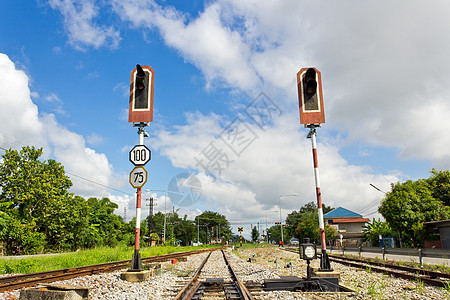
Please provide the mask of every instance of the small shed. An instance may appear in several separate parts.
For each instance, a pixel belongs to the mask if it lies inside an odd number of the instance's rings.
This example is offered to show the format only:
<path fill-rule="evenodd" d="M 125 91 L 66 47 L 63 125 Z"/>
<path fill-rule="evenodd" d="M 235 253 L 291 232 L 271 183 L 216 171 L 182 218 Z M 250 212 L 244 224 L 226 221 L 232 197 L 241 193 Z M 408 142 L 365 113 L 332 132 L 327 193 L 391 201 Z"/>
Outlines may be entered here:
<path fill-rule="evenodd" d="M 441 220 L 437 221 L 425 222 L 424 224 L 438 229 L 440 237 L 440 245 L 442 249 L 450 249 L 450 220 Z M 433 246 L 438 246 L 435 248 L 440 248 L 438 244 Z M 424 246 L 427 248 L 427 245 Z"/>

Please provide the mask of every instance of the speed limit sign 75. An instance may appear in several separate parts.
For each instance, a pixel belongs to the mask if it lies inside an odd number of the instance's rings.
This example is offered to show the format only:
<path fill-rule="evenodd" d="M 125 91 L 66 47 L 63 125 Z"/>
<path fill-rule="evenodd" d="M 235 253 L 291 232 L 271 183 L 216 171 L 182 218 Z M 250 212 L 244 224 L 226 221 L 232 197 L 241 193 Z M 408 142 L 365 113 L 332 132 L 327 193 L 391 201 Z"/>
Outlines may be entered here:
<path fill-rule="evenodd" d="M 130 184 L 135 188 L 142 188 L 147 181 L 148 174 L 144 167 L 140 166 L 137 166 L 139 167 L 136 167 L 131 171 L 129 179 Z"/>

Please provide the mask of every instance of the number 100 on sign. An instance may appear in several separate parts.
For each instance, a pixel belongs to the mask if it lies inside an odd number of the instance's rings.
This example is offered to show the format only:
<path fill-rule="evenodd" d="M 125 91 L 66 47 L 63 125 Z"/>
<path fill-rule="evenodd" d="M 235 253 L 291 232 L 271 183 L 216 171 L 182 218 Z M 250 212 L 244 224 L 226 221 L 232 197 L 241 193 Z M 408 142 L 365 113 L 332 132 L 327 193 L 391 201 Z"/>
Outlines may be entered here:
<path fill-rule="evenodd" d="M 136 166 L 142 166 L 146 164 L 151 158 L 151 151 L 144 145 L 137 145 L 132 148 L 132 149 L 129 154 L 129 160 Z"/>

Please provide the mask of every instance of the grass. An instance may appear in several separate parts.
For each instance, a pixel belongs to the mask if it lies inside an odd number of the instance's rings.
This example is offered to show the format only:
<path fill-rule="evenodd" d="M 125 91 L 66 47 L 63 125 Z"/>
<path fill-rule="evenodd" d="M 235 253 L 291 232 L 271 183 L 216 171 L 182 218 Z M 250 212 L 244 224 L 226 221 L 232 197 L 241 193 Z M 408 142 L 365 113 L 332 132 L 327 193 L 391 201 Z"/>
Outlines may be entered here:
<path fill-rule="evenodd" d="M 375 285 L 377 284 L 375 282 L 371 282 L 371 284 L 370 282 L 367 288 L 368 295 L 369 295 L 374 298 L 378 295 L 378 293 Z"/>
<path fill-rule="evenodd" d="M 419 279 L 421 278 L 416 278 L 416 291 L 417 291 L 419 295 L 423 294 L 424 290 L 424 284 L 423 280 Z M 419 275 L 418 273 L 417 275 Z"/>
<path fill-rule="evenodd" d="M 83 250 L 78 252 L 66 253 L 55 255 L 48 255 L 19 258 L 0 257 L 0 274 L 7 274 L 12 273 L 19 274 L 23 274 L 70 268 L 97 264 L 116 261 L 127 260 L 131 259 L 135 247 L 118 246 L 113 248 L 105 247 L 101 247 L 93 249 Z M 146 257 L 200 249 L 214 247 L 207 245 L 203 245 L 196 247 L 174 247 L 170 246 L 164 247 L 145 247 L 140 249 L 141 257 Z"/>
<path fill-rule="evenodd" d="M 450 284 L 445 282 L 443 282 L 444 286 L 442 289 L 444 293 L 450 297 Z"/>
<path fill-rule="evenodd" d="M 251 249 L 265 247 L 273 247 L 273 245 L 270 245 L 266 243 L 261 244 L 243 243 L 242 247 L 239 246 L 239 244 L 235 245 L 235 249 Z"/>
<path fill-rule="evenodd" d="M 367 287 L 367 294 L 373 298 L 376 299 L 383 299 L 384 297 L 384 296 L 383 292 L 386 286 L 383 280 L 378 281 L 371 281 Z"/>

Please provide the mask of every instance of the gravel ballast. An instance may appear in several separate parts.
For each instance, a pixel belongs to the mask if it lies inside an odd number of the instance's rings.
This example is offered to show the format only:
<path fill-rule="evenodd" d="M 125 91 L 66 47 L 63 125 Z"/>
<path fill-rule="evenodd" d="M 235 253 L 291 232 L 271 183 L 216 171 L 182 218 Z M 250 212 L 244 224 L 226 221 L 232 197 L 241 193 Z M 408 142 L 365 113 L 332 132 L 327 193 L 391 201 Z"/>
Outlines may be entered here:
<path fill-rule="evenodd" d="M 332 262 L 332 268 L 341 273 L 340 284 L 350 288 L 356 292 L 352 293 L 323 294 L 295 293 L 282 291 L 253 293 L 256 299 L 357 299 L 450 299 L 450 293 L 443 288 L 437 288 L 418 282 L 414 282 L 377 273 L 353 268 Z M 173 299 L 179 290 L 187 281 L 208 253 L 203 253 L 197 255 L 189 256 L 185 262 L 181 261 L 174 264 L 167 262 L 162 263 L 160 272 L 149 280 L 141 283 L 130 283 L 120 279 L 121 270 L 112 273 L 87 276 L 59 282 L 56 283 L 71 285 L 86 286 L 90 288 L 89 299 Z M 273 247 L 262 247 L 252 249 L 226 250 L 227 255 L 240 280 L 245 281 L 253 281 L 261 283 L 266 279 L 291 275 L 291 268 L 286 268 L 287 263 L 292 262 L 293 276 L 306 277 L 306 262 L 299 259 L 298 254 L 292 253 Z M 206 265 L 202 278 L 229 278 L 228 270 L 225 266 L 220 251 L 215 251 Z M 19 299 L 20 290 L 11 292 L 0 293 L 0 299 Z M 318 266 L 319 260 L 314 260 L 312 266 Z M 248 262 L 248 258 L 252 258 L 252 263 Z"/>

